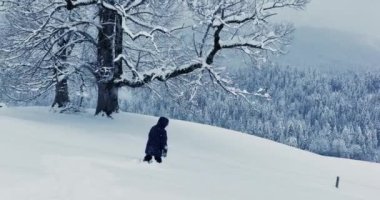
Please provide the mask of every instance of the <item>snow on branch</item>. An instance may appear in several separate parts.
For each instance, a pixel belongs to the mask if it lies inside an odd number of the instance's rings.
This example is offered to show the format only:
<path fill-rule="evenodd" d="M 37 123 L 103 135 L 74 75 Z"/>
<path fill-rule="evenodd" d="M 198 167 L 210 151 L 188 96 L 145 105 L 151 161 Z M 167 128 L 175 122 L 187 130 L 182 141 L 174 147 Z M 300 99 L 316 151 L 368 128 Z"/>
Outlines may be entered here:
<path fill-rule="evenodd" d="M 249 33 L 235 35 L 231 38 L 225 36 L 229 35 L 228 29 L 232 28 L 225 25 L 231 24 L 237 24 L 257 21 L 258 13 L 248 14 L 243 13 L 236 15 L 229 15 L 225 18 L 225 14 L 228 13 L 226 9 L 230 9 L 238 4 L 236 2 L 228 7 L 220 3 L 215 5 L 215 7 L 210 7 L 208 11 L 202 10 L 202 13 L 209 13 L 204 15 L 206 21 L 209 20 L 208 23 L 202 23 L 207 27 L 204 35 L 201 41 L 201 52 L 203 51 L 203 47 L 210 47 L 206 55 L 202 55 L 201 53 L 197 53 L 199 62 L 187 64 L 183 64 L 177 67 L 169 67 L 162 65 L 151 70 L 138 72 L 128 60 L 125 56 L 117 58 L 123 58 L 127 66 L 132 72 L 134 75 L 132 80 L 127 78 L 116 80 L 116 84 L 120 87 L 124 86 L 135 87 L 139 87 L 154 81 L 166 81 L 172 78 L 192 72 L 199 68 L 207 71 L 215 82 L 225 90 L 235 95 L 240 94 L 247 94 L 247 92 L 228 86 L 230 82 L 223 78 L 213 70 L 212 65 L 217 54 L 223 49 L 229 49 L 246 47 L 264 51 L 278 52 L 282 52 L 281 45 L 286 43 L 282 40 L 287 36 L 288 32 L 286 28 L 282 29 L 274 30 L 271 29 L 277 29 L 273 26 L 259 26 L 261 31 L 252 35 Z M 136 23 L 145 27 L 145 22 L 133 21 Z M 213 30 L 214 34 L 208 34 Z M 208 45 L 205 44 L 212 41 L 212 43 Z M 250 25 L 255 26 L 256 22 Z M 236 10 L 232 12 L 236 14 Z M 253 53 L 257 51 L 249 51 Z"/>
<path fill-rule="evenodd" d="M 130 10 L 138 7 L 143 4 L 147 2 L 147 0 L 131 0 L 127 2 L 123 7 L 126 11 L 130 11 Z"/>
<path fill-rule="evenodd" d="M 246 90 L 242 90 L 238 88 L 227 86 L 233 83 L 231 81 L 221 77 L 219 73 L 215 72 L 215 71 L 211 66 L 207 65 L 205 65 L 205 69 L 209 72 L 210 76 L 214 82 L 215 82 L 223 89 L 228 93 L 230 93 L 236 96 L 247 97 L 244 95 L 248 95 L 249 94 Z"/>
<path fill-rule="evenodd" d="M 282 46 L 287 44 L 287 38 L 290 33 L 293 30 L 291 26 L 280 26 L 276 29 L 268 32 L 269 33 L 262 32 L 255 35 L 249 37 L 247 36 L 237 36 L 230 40 L 220 41 L 221 48 L 228 49 L 242 47 L 246 47 L 265 51 L 269 51 L 273 53 L 286 53 L 282 50 Z M 245 52 L 248 53 L 248 51 Z"/>
<path fill-rule="evenodd" d="M 142 11 L 136 12 L 132 12 L 130 8 L 136 7 L 144 3 L 144 0 L 131 1 L 130 4 L 126 9 L 125 6 L 118 5 L 114 5 L 103 3 L 107 8 L 114 10 L 121 16 L 122 22 L 122 28 L 125 34 L 126 34 L 131 38 L 129 39 L 135 40 L 141 37 L 150 38 L 153 42 L 155 32 L 160 32 L 165 34 L 169 34 L 180 29 L 184 29 L 184 25 L 171 28 L 166 27 L 158 25 L 147 23 L 147 19 L 143 17 L 138 17 L 142 12 L 145 16 L 148 13 L 154 16 L 154 12 L 147 10 L 143 12 Z M 134 33 L 131 29 L 127 22 L 132 22 L 133 26 L 137 26 L 141 27 L 139 31 Z M 146 29 L 142 31 L 141 29 Z"/>
<path fill-rule="evenodd" d="M 271 52 L 277 54 L 285 53 L 284 48 L 289 42 L 289 36 L 293 30 L 292 26 L 284 24 L 276 24 L 270 23 L 266 20 L 278 13 L 270 9 L 283 7 L 296 8 L 303 8 L 308 1 L 306 0 L 271 0 L 246 1 L 242 0 L 208 1 L 195 1 L 188 0 L 187 2 L 190 10 L 195 13 L 193 30 L 194 30 L 192 45 L 195 52 L 197 62 L 186 62 L 175 66 L 158 65 L 149 70 L 137 70 L 126 57 L 122 57 L 128 68 L 134 75 L 132 79 L 126 77 L 114 81 L 120 87 L 126 86 L 131 87 L 139 87 L 154 81 L 167 81 L 178 76 L 190 73 L 200 69 L 198 72 L 207 71 L 214 82 L 219 85 L 226 91 L 235 95 L 247 95 L 249 92 L 228 86 L 232 84 L 228 79 L 222 78 L 220 74 L 215 72 L 213 65 L 214 61 L 218 54 L 222 54 L 222 49 L 238 49 L 255 57 L 263 55 L 262 52 Z M 155 30 L 153 26 L 144 21 L 132 15 L 125 14 L 125 18 L 146 29 Z M 151 33 L 141 32 L 140 36 L 149 37 Z M 133 38 L 137 37 L 137 34 L 128 33 Z M 259 94 L 263 97 L 269 98 L 268 94 Z M 200 36 L 198 41 L 196 35 Z M 128 26 L 123 30 L 128 30 Z M 208 52 L 204 56 L 203 52 Z M 258 96 L 259 92 L 254 94 Z"/>
<path fill-rule="evenodd" d="M 267 10 L 283 8 L 287 7 L 297 9 L 303 9 L 306 5 L 306 4 L 310 2 L 310 0 L 273 0 L 268 2 L 269 5 L 264 7 L 263 10 Z"/>
<path fill-rule="evenodd" d="M 127 86 L 133 88 L 140 87 L 151 82 L 156 80 L 164 82 L 164 81 L 177 77 L 181 75 L 187 74 L 203 67 L 203 64 L 200 62 L 194 62 L 194 63 L 183 66 L 176 68 L 157 68 L 141 73 L 140 74 L 137 79 L 133 80 L 124 79 L 116 80 L 115 79 L 115 84 L 119 87 Z"/>

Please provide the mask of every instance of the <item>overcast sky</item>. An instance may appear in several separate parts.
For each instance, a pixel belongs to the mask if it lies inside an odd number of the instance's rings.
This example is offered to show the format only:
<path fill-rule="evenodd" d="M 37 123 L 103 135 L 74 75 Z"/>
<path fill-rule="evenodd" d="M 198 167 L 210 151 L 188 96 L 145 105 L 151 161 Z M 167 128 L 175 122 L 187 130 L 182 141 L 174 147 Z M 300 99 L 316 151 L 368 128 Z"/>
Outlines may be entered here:
<path fill-rule="evenodd" d="M 285 20 L 293 22 L 296 26 L 309 26 L 331 28 L 375 37 L 380 39 L 380 0 L 311 0 L 306 9 L 302 11 L 289 11 L 280 15 L 282 18 L 283 16 Z"/>

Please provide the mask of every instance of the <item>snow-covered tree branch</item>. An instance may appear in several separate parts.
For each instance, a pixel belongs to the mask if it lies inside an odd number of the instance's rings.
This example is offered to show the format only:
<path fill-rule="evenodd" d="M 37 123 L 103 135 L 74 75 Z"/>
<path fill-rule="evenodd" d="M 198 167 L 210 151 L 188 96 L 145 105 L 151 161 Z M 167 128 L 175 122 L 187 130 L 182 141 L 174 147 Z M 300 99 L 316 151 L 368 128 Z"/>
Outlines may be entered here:
<path fill-rule="evenodd" d="M 154 70 L 139 71 L 139 78 L 115 80 L 118 86 L 138 87 L 156 80 L 161 81 L 165 81 L 178 76 L 192 72 L 198 69 L 203 69 L 210 73 L 212 72 L 211 68 L 215 58 L 223 49 L 243 49 L 244 52 L 252 56 L 261 56 L 261 52 L 281 53 L 285 53 L 284 47 L 289 43 L 289 37 L 293 29 L 291 25 L 285 24 L 279 24 L 268 22 L 268 18 L 277 14 L 275 8 L 285 7 L 301 9 L 305 6 L 308 1 L 187 1 L 188 9 L 194 14 L 191 23 L 194 27 L 194 31 L 200 36 L 203 35 L 203 39 L 194 42 L 199 45 L 194 47 L 194 51 L 200 50 L 186 63 L 181 63 L 175 66 L 159 66 Z M 210 77 L 216 77 L 212 73 Z M 219 79 L 217 83 L 223 83 Z"/>

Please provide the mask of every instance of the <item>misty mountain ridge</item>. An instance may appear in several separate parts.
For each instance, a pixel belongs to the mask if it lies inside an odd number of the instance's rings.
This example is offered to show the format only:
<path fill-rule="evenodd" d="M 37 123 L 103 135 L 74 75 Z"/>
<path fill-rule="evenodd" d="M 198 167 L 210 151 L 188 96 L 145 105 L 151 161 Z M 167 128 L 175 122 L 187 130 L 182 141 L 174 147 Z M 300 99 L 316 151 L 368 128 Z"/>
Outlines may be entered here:
<path fill-rule="evenodd" d="M 371 71 L 380 69 L 380 40 L 357 34 L 325 28 L 304 27 L 300 27 L 295 30 L 293 40 L 290 47 L 288 49 L 288 53 L 275 59 L 275 62 L 281 65 L 287 65 L 299 68 L 311 68 L 319 69 L 323 71 L 344 71 L 348 70 L 361 71 Z"/>

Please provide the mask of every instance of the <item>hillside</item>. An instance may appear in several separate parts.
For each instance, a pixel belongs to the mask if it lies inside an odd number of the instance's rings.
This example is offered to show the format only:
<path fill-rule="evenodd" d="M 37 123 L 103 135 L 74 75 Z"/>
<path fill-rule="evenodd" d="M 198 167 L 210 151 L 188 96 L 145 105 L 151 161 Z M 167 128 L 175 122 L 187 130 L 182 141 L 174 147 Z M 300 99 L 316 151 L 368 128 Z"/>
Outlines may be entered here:
<path fill-rule="evenodd" d="M 57 199 L 74 200 L 117 200 L 134 199 L 138 200 L 151 199 L 180 200 L 189 199 L 205 200 L 216 199 L 236 200 L 251 199 L 293 200 L 298 199 L 318 200 L 322 199 L 343 200 L 363 199 L 368 200 L 377 199 L 380 192 L 380 168 L 379 164 L 320 156 L 256 137 L 220 128 L 175 120 L 171 120 L 168 128 L 169 146 L 168 158 L 160 165 L 156 163 L 148 164 L 140 162 L 145 146 L 148 131 L 158 118 L 127 113 L 116 114 L 113 120 L 100 117 L 94 117 L 92 113 L 76 115 L 56 114 L 43 107 L 32 107 L 30 108 L 0 108 L 0 158 L 0 199 L 9 200 L 53 200 Z M 340 189 L 334 188 L 336 175 L 341 177 Z"/>

